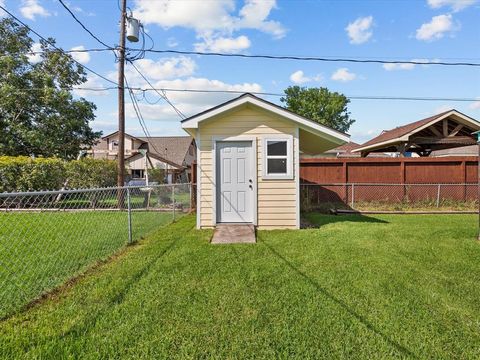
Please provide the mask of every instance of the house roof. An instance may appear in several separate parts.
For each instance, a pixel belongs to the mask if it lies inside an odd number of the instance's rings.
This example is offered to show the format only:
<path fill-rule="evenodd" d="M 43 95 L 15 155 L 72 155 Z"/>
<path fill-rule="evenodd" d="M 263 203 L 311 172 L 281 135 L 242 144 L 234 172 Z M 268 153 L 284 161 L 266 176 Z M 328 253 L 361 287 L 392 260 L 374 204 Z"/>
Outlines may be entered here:
<path fill-rule="evenodd" d="M 170 136 L 166 137 L 140 137 L 139 139 L 143 141 L 148 144 L 148 148 L 149 152 L 150 152 L 179 165 L 182 165 L 193 139 L 191 136 Z M 143 144 L 139 148 L 145 148 Z"/>
<path fill-rule="evenodd" d="M 115 135 L 118 133 L 118 130 L 114 132 L 109 134 L 102 137 L 101 139 L 106 139 Z M 125 132 L 125 136 L 126 136 L 139 141 L 144 141 L 139 138 L 126 133 Z"/>
<path fill-rule="evenodd" d="M 183 167 L 183 166 L 168 160 L 156 154 L 149 151 L 147 156 L 153 158 L 154 158 L 175 168 L 180 169 L 184 168 Z M 138 158 L 143 157 L 144 156 L 140 153 L 137 153 L 125 158 L 125 161 L 129 162 L 130 161 L 135 160 Z"/>
<path fill-rule="evenodd" d="M 366 142 L 353 150 L 355 152 L 373 150 L 385 147 L 392 144 L 408 141 L 408 137 L 443 119 L 452 116 L 454 116 L 462 122 L 467 123 L 472 126 L 472 129 L 480 129 L 480 123 L 474 119 L 454 109 L 452 109 L 402 126 L 400 126 L 390 130 L 386 130 L 376 137 Z"/>
<path fill-rule="evenodd" d="M 355 149 L 361 145 L 352 141 L 348 143 L 346 143 L 333 149 L 328 151 L 328 152 L 343 153 L 350 153 Z"/>
<path fill-rule="evenodd" d="M 326 157 L 330 157 L 334 156 L 338 158 L 357 158 L 361 156 L 361 154 L 353 151 L 361 145 L 357 143 L 351 142 L 347 143 L 327 151 L 321 154 L 316 154 L 312 157 L 320 157 L 318 158 Z M 382 157 L 380 158 L 388 157 L 392 157 L 386 153 L 379 152 L 377 153 L 371 153 L 367 156 L 372 157 Z M 302 156 L 305 157 L 305 155 Z"/>
<path fill-rule="evenodd" d="M 173 166 L 178 167 L 182 167 L 189 148 L 193 140 L 192 136 L 176 136 L 154 137 L 136 137 L 126 133 L 125 136 L 136 140 L 141 143 L 138 149 L 147 149 L 150 155 L 155 155 L 158 160 L 168 163 Z M 108 150 L 107 142 L 107 138 L 115 135 L 119 132 L 117 131 L 101 138 L 97 144 L 93 146 L 93 150 Z"/>
<path fill-rule="evenodd" d="M 199 123 L 210 119 L 245 104 L 251 104 L 276 114 L 282 117 L 297 123 L 301 129 L 308 131 L 320 137 L 326 138 L 333 143 L 340 144 L 349 141 L 349 135 L 313 121 L 290 111 L 282 107 L 260 98 L 250 93 L 245 93 L 233 99 L 211 108 L 183 120 L 182 121 L 182 128 L 187 129 L 197 129 Z"/>

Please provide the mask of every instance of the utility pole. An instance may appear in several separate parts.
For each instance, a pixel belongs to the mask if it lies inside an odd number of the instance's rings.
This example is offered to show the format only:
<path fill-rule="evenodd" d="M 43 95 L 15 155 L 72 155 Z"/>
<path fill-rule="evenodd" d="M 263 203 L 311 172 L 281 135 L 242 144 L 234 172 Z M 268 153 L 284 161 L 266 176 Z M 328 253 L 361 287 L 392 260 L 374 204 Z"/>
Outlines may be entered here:
<path fill-rule="evenodd" d="M 126 19 L 126 0 L 121 0 L 120 34 L 120 38 L 118 52 L 118 59 L 119 63 L 118 74 L 118 143 L 118 165 L 117 186 L 124 186 L 125 158 L 125 114 L 124 83 L 125 53 L 125 41 Z"/>

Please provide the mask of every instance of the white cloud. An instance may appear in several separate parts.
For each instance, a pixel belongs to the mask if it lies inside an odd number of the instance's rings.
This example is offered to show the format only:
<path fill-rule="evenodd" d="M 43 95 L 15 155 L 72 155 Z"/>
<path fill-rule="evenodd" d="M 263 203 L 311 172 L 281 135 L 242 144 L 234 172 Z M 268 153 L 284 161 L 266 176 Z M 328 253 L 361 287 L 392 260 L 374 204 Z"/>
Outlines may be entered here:
<path fill-rule="evenodd" d="M 222 37 L 215 38 L 205 37 L 203 42 L 194 44 L 196 51 L 202 51 L 223 52 L 232 53 L 241 51 L 246 49 L 250 47 L 251 43 L 247 36 L 241 35 L 236 38 Z"/>
<path fill-rule="evenodd" d="M 184 77 L 192 75 L 196 69 L 197 65 L 192 59 L 188 57 L 181 56 L 177 57 L 165 58 L 155 61 L 151 59 L 141 59 L 134 62 L 139 71 L 143 73 L 145 77 L 152 81 L 155 81 L 167 79 Z M 148 86 L 135 69 L 127 64 L 125 71 L 125 74 L 128 80 L 132 84 L 141 84 L 141 86 Z M 115 79 L 117 73 L 111 73 L 111 77 Z"/>
<path fill-rule="evenodd" d="M 20 7 L 20 11 L 22 15 L 26 18 L 34 21 L 36 16 L 47 17 L 51 15 L 45 8 L 40 5 L 38 0 L 22 0 L 22 6 Z"/>
<path fill-rule="evenodd" d="M 453 23 L 451 14 L 442 14 L 444 15 L 433 16 L 430 22 L 422 24 L 420 28 L 416 30 L 416 39 L 426 41 L 431 41 L 439 39 L 444 37 L 445 33 L 451 32 L 455 30 L 455 27 Z"/>
<path fill-rule="evenodd" d="M 442 8 L 440 7 L 448 6 L 452 8 L 452 10 L 456 12 L 464 9 L 472 5 L 478 1 L 476 0 L 427 0 L 428 5 L 432 8 L 435 9 Z"/>
<path fill-rule="evenodd" d="M 384 69 L 388 71 L 401 70 L 412 70 L 415 68 L 415 64 L 409 64 L 407 63 L 405 64 L 388 63 L 382 65 Z"/>
<path fill-rule="evenodd" d="M 110 93 L 106 90 L 94 90 L 97 89 L 104 88 L 105 86 L 97 76 L 92 74 L 93 75 L 87 75 L 87 81 L 77 87 L 84 88 L 88 88 L 93 90 L 74 89 L 73 92 L 76 96 L 83 97 L 102 96 L 106 96 Z"/>
<path fill-rule="evenodd" d="M 290 75 L 290 79 L 293 83 L 297 84 L 301 84 L 314 81 L 321 81 L 323 77 L 319 74 L 314 77 L 307 77 L 302 70 L 297 70 L 299 71 L 296 71 Z"/>
<path fill-rule="evenodd" d="M 235 0 L 200 1 L 182 0 L 171 1 L 167 0 L 152 1 L 148 0 L 136 0 L 135 14 L 146 24 L 156 24 L 164 28 L 179 27 L 189 28 L 195 31 L 199 39 L 208 40 L 234 39 L 232 34 L 243 29 L 255 29 L 269 34 L 276 38 L 285 37 L 286 30 L 279 22 L 268 19 L 271 12 L 276 6 L 276 0 L 246 0 L 244 5 L 236 15 Z M 243 37 L 241 46 L 245 48 L 246 43 Z"/>
<path fill-rule="evenodd" d="M 28 61 L 33 64 L 40 62 L 42 58 L 40 53 L 36 53 L 42 51 L 41 44 L 39 43 L 33 43 L 32 47 L 31 48 L 32 53 L 27 54 Z"/>
<path fill-rule="evenodd" d="M 362 17 L 358 18 L 353 22 L 349 23 L 345 29 L 349 38 L 350 38 L 350 43 L 355 44 L 361 44 L 366 42 L 370 39 L 374 32 L 371 29 L 373 25 L 373 19 L 372 15 L 367 17 Z"/>
<path fill-rule="evenodd" d="M 384 69 L 388 71 L 403 70 L 412 70 L 418 65 L 420 65 L 425 68 L 431 66 L 426 63 L 435 62 L 439 62 L 439 59 L 413 59 L 410 61 L 414 62 L 419 63 L 421 64 L 412 64 L 408 63 L 404 64 L 397 64 L 393 63 L 385 64 L 382 65 Z"/>
<path fill-rule="evenodd" d="M 286 30 L 279 22 L 267 19 L 272 9 L 276 8 L 276 0 L 246 0 L 245 4 L 239 12 L 240 18 L 236 20 L 236 28 L 248 28 L 257 29 L 267 33 L 271 34 L 276 38 L 282 38 L 285 34 Z"/>
<path fill-rule="evenodd" d="M 475 110 L 480 110 L 480 98 L 476 98 L 478 99 L 478 101 L 472 102 L 469 106 L 470 109 Z"/>
<path fill-rule="evenodd" d="M 83 64 L 87 64 L 90 60 L 90 54 L 87 52 L 72 52 L 71 55 L 75 60 Z M 85 47 L 82 45 L 74 47 L 72 47 L 71 50 L 85 50 Z"/>
<path fill-rule="evenodd" d="M 339 68 L 332 74 L 331 79 L 335 81 L 346 82 L 348 82 L 356 79 L 358 76 L 354 73 L 350 72 L 348 68 Z"/>
<path fill-rule="evenodd" d="M 311 79 L 305 76 L 303 72 L 304 71 L 298 70 L 290 75 L 290 79 L 293 83 L 298 84 L 302 84 L 310 81 Z"/>
<path fill-rule="evenodd" d="M 161 80 L 152 84 L 157 88 L 162 89 L 180 89 L 220 90 L 235 91 L 239 94 L 217 93 L 200 93 L 167 91 L 166 93 L 170 101 L 187 116 L 200 112 L 239 95 L 244 92 L 262 92 L 262 87 L 256 83 L 251 83 L 229 84 L 218 80 L 214 80 L 205 78 L 190 77 L 185 79 Z M 159 104 L 152 105 L 144 103 L 140 103 L 140 108 L 145 119 L 149 120 L 168 121 L 178 121 L 179 117 L 170 106 L 161 100 Z M 135 114 L 131 104 L 126 105 L 126 113 L 129 118 L 135 118 Z M 158 99 L 158 95 L 152 91 L 148 91 L 146 96 L 149 100 L 154 101 Z"/>

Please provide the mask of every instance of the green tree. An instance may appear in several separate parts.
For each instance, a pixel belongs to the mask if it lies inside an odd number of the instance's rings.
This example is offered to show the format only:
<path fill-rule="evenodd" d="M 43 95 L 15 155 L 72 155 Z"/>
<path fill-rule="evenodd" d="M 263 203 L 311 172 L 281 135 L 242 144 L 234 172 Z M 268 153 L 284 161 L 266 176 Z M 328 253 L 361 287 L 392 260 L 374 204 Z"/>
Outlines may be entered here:
<path fill-rule="evenodd" d="M 285 96 L 280 99 L 287 109 L 295 113 L 322 124 L 343 132 L 347 132 L 355 120 L 350 117 L 350 113 L 347 108 L 350 100 L 342 94 L 336 92 L 332 92 L 323 87 L 319 88 L 310 88 L 295 86 L 291 86 L 284 90 Z"/>
<path fill-rule="evenodd" d="M 0 81 L 0 155 L 16 156 L 21 155 L 31 156 L 60 157 L 66 159 L 75 158 L 82 146 L 91 146 L 102 133 L 91 130 L 90 123 L 95 117 L 96 106 L 83 98 L 77 99 L 72 96 L 73 87 L 82 84 L 87 80 L 84 68 L 73 61 L 71 56 L 55 49 L 51 44 L 55 43 L 53 39 L 40 42 L 42 54 L 33 61 L 31 53 L 34 42 L 29 36 L 28 29 L 8 18 L 0 19 Z"/>

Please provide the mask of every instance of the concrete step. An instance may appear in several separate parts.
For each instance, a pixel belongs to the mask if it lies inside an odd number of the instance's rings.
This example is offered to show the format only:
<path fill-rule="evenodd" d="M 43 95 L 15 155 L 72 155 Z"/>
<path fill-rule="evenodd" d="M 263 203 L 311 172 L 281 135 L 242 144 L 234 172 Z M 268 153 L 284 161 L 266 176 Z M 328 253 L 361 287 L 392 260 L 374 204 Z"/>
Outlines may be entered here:
<path fill-rule="evenodd" d="M 215 228 L 213 237 L 211 241 L 212 244 L 218 244 L 241 243 L 256 243 L 256 238 L 255 227 L 251 224 L 217 224 L 216 228 Z"/>

